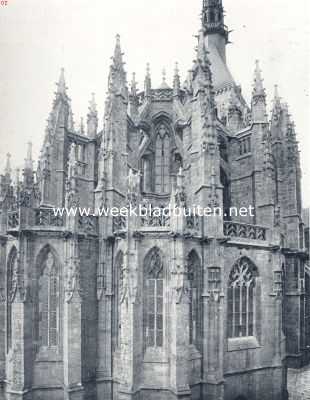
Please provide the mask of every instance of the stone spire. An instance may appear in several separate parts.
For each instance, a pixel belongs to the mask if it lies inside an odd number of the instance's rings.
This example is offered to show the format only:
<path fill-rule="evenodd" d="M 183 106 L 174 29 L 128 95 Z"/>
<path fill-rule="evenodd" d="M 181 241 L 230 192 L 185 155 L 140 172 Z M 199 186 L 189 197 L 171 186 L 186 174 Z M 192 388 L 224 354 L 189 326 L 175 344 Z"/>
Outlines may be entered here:
<path fill-rule="evenodd" d="M 98 124 L 98 118 L 97 105 L 95 99 L 95 95 L 93 92 L 91 98 L 89 105 L 89 111 L 87 117 L 87 133 L 88 137 L 93 138 L 95 138 L 97 134 Z"/>
<path fill-rule="evenodd" d="M 175 97 L 178 97 L 180 93 L 180 89 L 181 87 L 179 71 L 178 63 L 176 63 L 175 66 L 174 76 L 173 87 L 173 93 Z"/>
<path fill-rule="evenodd" d="M 57 86 L 57 94 L 60 95 L 66 96 L 67 94 L 67 89 L 65 81 L 65 75 L 64 68 L 62 68 L 61 71 L 58 83 L 56 84 Z"/>
<path fill-rule="evenodd" d="M 27 149 L 27 156 L 25 160 L 25 169 L 28 169 L 33 170 L 33 166 L 32 151 L 32 143 L 30 142 L 28 142 Z"/>
<path fill-rule="evenodd" d="M 210 69 L 211 64 L 208 55 L 208 51 L 205 43 L 203 31 L 201 30 L 198 37 L 197 57 L 197 61 L 194 64 L 194 79 L 198 74 L 202 78 L 198 80 L 205 85 L 206 84 L 210 86 L 212 86 L 212 78 L 211 67 Z"/>
<path fill-rule="evenodd" d="M 254 75 L 254 80 L 253 91 L 252 93 L 253 97 L 260 96 L 266 97 L 265 96 L 265 90 L 263 84 L 263 79 L 261 73 L 260 65 L 259 64 L 259 60 L 256 60 L 255 64 L 256 64 Z"/>
<path fill-rule="evenodd" d="M 139 101 L 137 91 L 136 73 L 133 73 L 132 77 L 130 94 L 129 99 L 129 113 L 132 119 L 135 121 L 139 113 Z"/>
<path fill-rule="evenodd" d="M 85 135 L 84 119 L 82 116 L 80 120 L 79 133 L 81 135 Z"/>
<path fill-rule="evenodd" d="M 68 124 L 68 129 L 70 132 L 74 132 L 75 127 L 74 120 L 74 115 L 71 107 L 71 105 L 69 109 Z"/>
<path fill-rule="evenodd" d="M 259 64 L 259 60 L 256 60 L 256 65 L 254 75 L 254 80 L 252 96 L 252 119 L 254 123 L 261 122 L 267 122 L 266 99 L 266 95 L 265 90 L 263 85 L 263 81 Z"/>
<path fill-rule="evenodd" d="M 5 176 L 9 178 L 10 180 L 12 170 L 11 165 L 11 154 L 9 153 L 7 153 L 6 160 L 5 172 Z"/>
<path fill-rule="evenodd" d="M 151 80 L 150 65 L 151 64 L 147 63 L 146 71 L 145 84 L 144 82 L 145 97 L 147 98 L 151 96 L 152 84 Z"/>
<path fill-rule="evenodd" d="M 278 85 L 275 85 L 274 90 L 273 106 L 272 111 L 272 121 L 274 122 L 278 122 L 280 117 L 281 107 L 281 99 L 279 95 Z"/>
<path fill-rule="evenodd" d="M 112 58 L 113 62 L 110 68 L 109 81 L 108 89 L 109 93 L 120 94 L 127 100 L 128 94 L 126 74 L 124 69 L 123 54 L 121 50 L 120 37 L 119 33 L 116 37 L 116 43 L 114 52 L 114 56 Z"/>
<path fill-rule="evenodd" d="M 33 186 L 34 179 L 33 168 L 32 148 L 32 144 L 30 141 L 27 146 L 27 155 L 25 159 L 23 174 L 24 180 L 24 187 L 28 187 L 29 188 Z"/>

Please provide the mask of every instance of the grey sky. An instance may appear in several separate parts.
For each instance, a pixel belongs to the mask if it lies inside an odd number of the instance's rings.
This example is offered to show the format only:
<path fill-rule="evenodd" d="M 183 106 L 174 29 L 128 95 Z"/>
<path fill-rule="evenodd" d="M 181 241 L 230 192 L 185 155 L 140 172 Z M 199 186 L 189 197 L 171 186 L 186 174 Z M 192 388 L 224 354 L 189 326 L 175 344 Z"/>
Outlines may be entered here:
<path fill-rule="evenodd" d="M 48 115 L 54 95 L 55 85 L 61 66 L 65 68 L 67 81 L 76 121 L 86 114 L 91 92 L 95 91 L 101 118 L 103 110 L 110 58 L 113 53 L 116 33 L 120 33 L 129 80 L 133 71 L 137 72 L 137 79 L 142 89 L 146 62 L 151 64 L 153 86 L 160 85 L 161 71 L 165 67 L 167 71 L 167 79 L 171 81 L 175 61 L 179 62 L 183 78 L 192 63 L 196 41 L 193 35 L 197 33 L 200 23 L 199 16 L 202 0 L 158 0 L 154 1 L 140 0 L 8 0 L 9 6 L 0 8 L 0 118 L 1 122 L 0 139 L 0 168 L 4 166 L 6 153 L 11 151 L 13 166 L 22 165 L 26 150 L 26 144 L 30 139 L 34 144 L 35 157 L 39 152 Z M 281 96 L 287 101 L 296 124 L 302 154 L 304 205 L 310 205 L 310 163 L 307 151 L 310 147 L 309 96 L 309 63 L 310 59 L 309 40 L 309 0 L 299 0 L 292 2 L 288 0 L 223 0 L 227 15 L 226 23 L 233 31 L 231 35 L 232 44 L 228 47 L 228 63 L 237 82 L 242 84 L 243 92 L 248 100 L 251 94 L 255 59 L 260 59 L 268 95 L 269 105 L 272 98 L 274 84 L 278 83 Z"/>

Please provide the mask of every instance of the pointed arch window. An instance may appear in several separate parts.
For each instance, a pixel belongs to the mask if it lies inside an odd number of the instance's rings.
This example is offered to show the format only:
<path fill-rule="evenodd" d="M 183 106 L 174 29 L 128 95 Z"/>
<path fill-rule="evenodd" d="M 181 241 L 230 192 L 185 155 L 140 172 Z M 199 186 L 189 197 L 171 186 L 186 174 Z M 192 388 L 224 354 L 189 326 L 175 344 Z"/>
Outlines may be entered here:
<path fill-rule="evenodd" d="M 187 272 L 189 285 L 189 343 L 198 346 L 200 328 L 201 324 L 201 317 L 200 303 L 199 299 L 201 294 L 200 286 L 201 278 L 201 264 L 198 256 L 194 250 L 188 255 L 187 268 Z"/>
<path fill-rule="evenodd" d="M 168 129 L 163 125 L 161 125 L 157 132 L 155 148 L 155 191 L 158 193 L 169 193 L 170 189 L 170 141 Z"/>
<path fill-rule="evenodd" d="M 58 346 L 59 338 L 59 297 L 60 293 L 59 282 L 59 275 L 58 266 L 53 254 L 49 251 L 44 259 L 40 277 L 39 278 L 39 291 L 38 295 L 39 299 L 39 343 L 41 347 L 54 347 Z"/>
<path fill-rule="evenodd" d="M 6 317 L 6 325 L 7 347 L 8 352 L 12 347 L 12 325 L 13 325 L 12 321 L 13 317 L 12 310 L 12 303 L 14 299 L 16 293 L 18 281 L 18 256 L 16 248 L 13 248 L 11 251 L 8 262 L 7 272 L 6 299 L 7 308 Z"/>
<path fill-rule="evenodd" d="M 246 337 L 255 335 L 255 323 L 256 301 L 256 297 L 257 269 L 251 261 L 245 257 L 243 257 L 237 261 L 230 274 L 228 288 L 228 310 L 227 314 L 228 328 L 228 338 L 235 338 Z"/>
<path fill-rule="evenodd" d="M 164 308 L 163 302 L 164 286 L 164 272 L 162 256 L 158 248 L 154 248 L 146 258 L 144 264 L 144 284 L 145 288 L 144 309 L 144 339 L 145 347 L 159 348 L 163 346 L 163 338 Z"/>

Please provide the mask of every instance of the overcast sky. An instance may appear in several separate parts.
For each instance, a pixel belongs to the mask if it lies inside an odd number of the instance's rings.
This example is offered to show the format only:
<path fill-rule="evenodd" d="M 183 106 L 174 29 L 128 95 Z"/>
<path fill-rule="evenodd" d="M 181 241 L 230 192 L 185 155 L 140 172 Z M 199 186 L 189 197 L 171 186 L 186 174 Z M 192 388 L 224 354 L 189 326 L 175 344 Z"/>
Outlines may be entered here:
<path fill-rule="evenodd" d="M 6 153 L 11 151 L 13 166 L 21 165 L 25 156 L 27 141 L 33 141 L 35 157 L 39 152 L 60 69 L 64 67 L 76 121 L 86 114 L 91 92 L 95 91 L 101 120 L 104 104 L 110 58 L 113 53 L 116 33 L 120 33 L 129 79 L 134 70 L 142 89 L 146 62 L 151 64 L 153 86 L 160 85 L 162 68 L 167 69 L 167 79 L 171 80 L 175 61 L 179 62 L 183 79 L 192 63 L 196 41 L 194 37 L 200 26 L 199 16 L 202 0 L 130 0 L 8 0 L 8 6 L 0 6 L 0 119 L 1 123 L 0 138 L 0 168 L 4 166 Z M 244 95 L 249 101 L 252 85 L 255 59 L 260 59 L 269 102 L 272 98 L 274 84 L 278 83 L 281 96 L 289 103 L 291 112 L 295 120 L 302 153 L 304 205 L 310 205 L 310 158 L 308 152 L 310 148 L 309 89 L 310 52 L 309 47 L 309 0 L 223 0 L 227 15 L 226 23 L 232 31 L 231 38 L 232 43 L 228 48 L 228 63 L 236 81 L 242 85 Z"/>

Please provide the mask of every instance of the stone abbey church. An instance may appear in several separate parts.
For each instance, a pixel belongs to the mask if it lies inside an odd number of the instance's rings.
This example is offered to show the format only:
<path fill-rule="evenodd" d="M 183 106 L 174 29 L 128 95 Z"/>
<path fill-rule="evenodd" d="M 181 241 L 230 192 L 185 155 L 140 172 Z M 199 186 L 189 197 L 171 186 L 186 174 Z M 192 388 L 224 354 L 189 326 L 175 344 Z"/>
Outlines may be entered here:
<path fill-rule="evenodd" d="M 310 361 L 310 275 L 306 264 L 308 256 L 304 243 L 304 227 L 302 219 L 300 158 L 294 125 L 286 105 L 275 91 L 271 115 L 267 115 L 266 95 L 259 65 L 255 67 L 251 105 L 247 104 L 227 65 L 225 51 L 229 39 L 221 0 L 204 0 L 195 60 L 183 85 L 176 66 L 173 82 L 167 82 L 165 76 L 160 87 L 152 87 L 150 68 L 146 73 L 143 90 L 139 91 L 134 78 L 128 87 L 119 35 L 117 39 L 109 76 L 103 128 L 99 127 L 95 99 L 90 102 L 86 126 L 75 129 L 70 100 L 62 70 L 43 141 L 42 151 L 35 172 L 30 145 L 21 177 L 12 173 L 9 156 L 0 186 L 0 400 L 283 400 L 287 398 L 286 379 L 288 367 L 300 368 Z M 218 213 L 213 216 L 173 215 L 169 217 L 111 216 L 54 215 L 53 207 L 121 207 L 129 204 L 146 204 L 161 207 L 171 204 L 178 206 L 222 207 L 226 211 L 233 207 L 255 207 L 254 215 L 229 217 L 227 213 Z"/>

